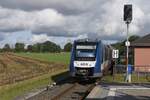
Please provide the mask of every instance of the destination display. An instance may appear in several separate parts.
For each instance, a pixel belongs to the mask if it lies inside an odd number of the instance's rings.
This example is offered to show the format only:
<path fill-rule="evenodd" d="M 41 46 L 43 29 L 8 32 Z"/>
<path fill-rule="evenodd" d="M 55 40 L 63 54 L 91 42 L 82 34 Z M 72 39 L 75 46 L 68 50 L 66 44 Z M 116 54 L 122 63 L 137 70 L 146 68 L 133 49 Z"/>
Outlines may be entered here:
<path fill-rule="evenodd" d="M 77 44 L 76 49 L 96 49 L 96 45 L 78 45 Z"/>

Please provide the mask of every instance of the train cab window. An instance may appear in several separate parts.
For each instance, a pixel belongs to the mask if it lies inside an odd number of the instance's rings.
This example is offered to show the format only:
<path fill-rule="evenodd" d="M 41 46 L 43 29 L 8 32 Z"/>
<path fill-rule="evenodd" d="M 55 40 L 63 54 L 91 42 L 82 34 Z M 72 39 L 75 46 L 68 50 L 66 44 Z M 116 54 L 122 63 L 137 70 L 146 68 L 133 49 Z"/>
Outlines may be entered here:
<path fill-rule="evenodd" d="M 95 60 L 96 56 L 96 45 L 77 45 L 76 48 L 75 52 L 75 56 L 76 60 Z"/>
<path fill-rule="evenodd" d="M 76 53 L 76 57 L 95 57 L 95 50 L 77 50 Z"/>

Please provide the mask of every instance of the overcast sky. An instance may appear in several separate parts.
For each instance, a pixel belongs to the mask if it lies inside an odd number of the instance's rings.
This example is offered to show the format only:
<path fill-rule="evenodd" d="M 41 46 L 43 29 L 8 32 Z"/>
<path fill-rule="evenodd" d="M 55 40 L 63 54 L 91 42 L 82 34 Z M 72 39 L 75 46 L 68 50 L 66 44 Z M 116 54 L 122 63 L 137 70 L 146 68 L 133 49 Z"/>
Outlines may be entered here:
<path fill-rule="evenodd" d="M 66 42 L 71 41 L 75 39 L 82 38 L 96 38 L 109 41 L 116 41 L 120 40 L 125 39 L 126 33 L 126 26 L 123 20 L 123 8 L 124 4 L 129 3 L 133 5 L 133 20 L 130 26 L 130 35 L 134 35 L 134 34 L 143 36 L 150 33 L 150 8 L 149 3 L 150 5 L 150 0 L 41 0 L 0 0 L 0 48 L 6 43 L 10 43 L 13 47 L 14 42 L 24 42 L 27 44 L 33 44 L 38 42 L 42 42 L 48 40 L 52 41 L 63 46 Z"/>

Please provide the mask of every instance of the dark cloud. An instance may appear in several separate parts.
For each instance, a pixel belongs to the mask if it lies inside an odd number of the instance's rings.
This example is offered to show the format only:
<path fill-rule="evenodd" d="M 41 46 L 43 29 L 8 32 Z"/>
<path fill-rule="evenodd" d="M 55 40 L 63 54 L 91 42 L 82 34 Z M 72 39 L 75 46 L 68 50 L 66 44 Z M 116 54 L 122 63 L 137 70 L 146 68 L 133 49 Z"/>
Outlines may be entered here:
<path fill-rule="evenodd" d="M 32 33 L 36 35 L 41 34 L 47 34 L 47 36 L 56 36 L 73 37 L 86 34 L 88 37 L 93 38 L 98 38 L 107 40 L 118 40 L 123 39 L 126 35 L 126 27 L 124 22 L 123 21 L 123 5 L 126 3 L 132 3 L 133 5 L 133 20 L 130 29 L 130 33 L 133 34 L 141 34 L 147 33 L 150 31 L 149 27 L 150 23 L 150 13 L 149 11 L 150 7 L 149 5 L 150 1 L 142 0 L 143 1 L 137 0 L 88 0 L 90 1 L 84 0 L 31 0 L 0 0 L 0 31 L 3 32 L 10 32 L 8 33 L 24 30 L 28 30 L 32 32 Z"/>
<path fill-rule="evenodd" d="M 0 0 L 1 7 L 2 6 L 6 8 L 19 9 L 20 9 L 28 11 L 37 10 L 47 9 L 48 8 L 55 9 L 59 12 L 65 14 L 73 15 L 76 14 L 80 14 L 84 12 L 86 12 L 91 9 L 97 6 L 94 5 L 98 4 L 100 5 L 104 3 L 106 1 L 104 0 L 88 0 L 90 1 L 84 0 L 79 0 L 81 1 L 75 0 L 60 0 L 62 1 L 58 0 L 41 0 L 43 1 L 39 0 L 7 0 L 3 1 L 5 0 Z"/>

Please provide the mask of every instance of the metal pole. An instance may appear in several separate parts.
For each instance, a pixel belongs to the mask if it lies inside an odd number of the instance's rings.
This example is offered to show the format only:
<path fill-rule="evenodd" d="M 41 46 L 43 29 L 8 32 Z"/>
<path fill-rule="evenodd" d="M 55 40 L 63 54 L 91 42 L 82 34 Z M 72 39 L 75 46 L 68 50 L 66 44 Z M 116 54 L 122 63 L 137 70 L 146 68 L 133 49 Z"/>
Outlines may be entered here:
<path fill-rule="evenodd" d="M 129 23 L 127 23 L 127 42 L 129 42 L 129 34 L 128 36 L 129 32 Z M 127 69 L 128 67 L 128 57 L 129 53 L 128 55 L 129 51 L 129 46 L 127 44 L 127 56 L 126 54 L 127 58 Z"/>
<path fill-rule="evenodd" d="M 114 71 L 114 77 L 115 79 L 116 69 L 116 60 L 115 58 L 115 62 Z"/>
<path fill-rule="evenodd" d="M 131 82 L 131 72 L 128 72 L 128 68 L 129 58 L 129 44 L 130 46 L 129 39 L 129 23 L 131 23 L 127 21 L 127 40 L 126 47 L 127 45 L 127 50 L 126 55 L 127 59 L 126 63 L 127 61 L 126 66 L 127 67 L 126 70 L 127 70 L 126 75 L 126 82 Z M 130 65 L 130 67 L 131 67 L 131 66 Z M 130 69 L 131 71 L 131 68 Z"/>
<path fill-rule="evenodd" d="M 113 81 L 115 78 L 115 69 L 116 63 L 116 59 L 114 57 L 113 64 Z"/>
<path fill-rule="evenodd" d="M 128 41 L 128 35 L 129 29 L 129 25 L 128 21 L 126 22 L 127 26 L 127 36 L 126 40 L 127 38 L 126 45 L 126 76 L 125 81 L 128 82 L 128 51 L 129 53 L 128 47 L 128 43 L 127 45 Z"/>

